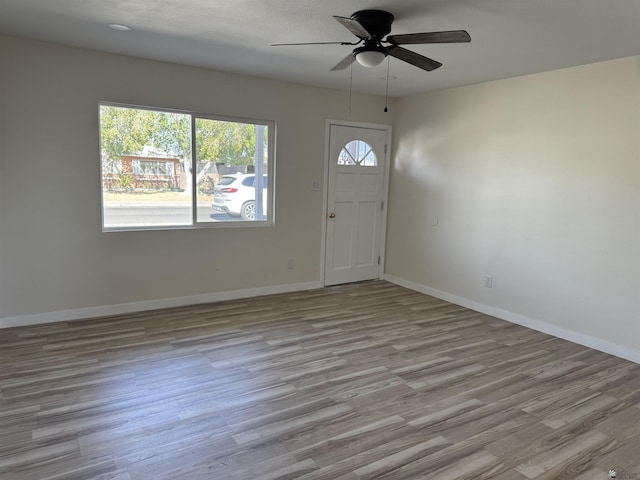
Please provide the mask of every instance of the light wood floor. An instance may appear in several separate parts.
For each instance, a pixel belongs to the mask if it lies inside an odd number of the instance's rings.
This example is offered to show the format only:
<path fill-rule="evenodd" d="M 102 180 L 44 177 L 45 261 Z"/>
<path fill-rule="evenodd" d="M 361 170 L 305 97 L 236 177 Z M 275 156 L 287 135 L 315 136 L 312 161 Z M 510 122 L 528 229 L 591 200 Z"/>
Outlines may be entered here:
<path fill-rule="evenodd" d="M 510 480 L 551 479 L 607 480 L 609 468 L 617 468 L 618 478 L 640 479 L 640 366 L 384 282 L 373 282 L 312 291 L 83 321 L 0 330 L 0 479 L 120 480 L 195 479 L 237 480 L 478 479 Z"/>

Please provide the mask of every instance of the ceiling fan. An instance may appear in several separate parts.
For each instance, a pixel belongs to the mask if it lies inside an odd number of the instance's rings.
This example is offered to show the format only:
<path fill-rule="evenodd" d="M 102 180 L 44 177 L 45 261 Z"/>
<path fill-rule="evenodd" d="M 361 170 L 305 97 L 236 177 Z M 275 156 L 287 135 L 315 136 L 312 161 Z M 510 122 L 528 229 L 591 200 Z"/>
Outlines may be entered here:
<path fill-rule="evenodd" d="M 393 35 L 389 35 L 394 18 L 391 13 L 381 10 L 363 10 L 353 13 L 350 18 L 338 16 L 333 17 L 358 38 L 358 42 L 321 42 L 272 44 L 272 46 L 311 45 L 348 45 L 357 46 L 354 50 L 330 70 L 342 70 L 348 67 L 355 61 L 366 67 L 373 67 L 379 64 L 389 55 L 427 71 L 432 71 L 443 65 L 439 62 L 404 48 L 399 45 L 418 44 L 451 43 L 462 43 L 471 41 L 469 34 L 464 30 L 459 30 Z"/>

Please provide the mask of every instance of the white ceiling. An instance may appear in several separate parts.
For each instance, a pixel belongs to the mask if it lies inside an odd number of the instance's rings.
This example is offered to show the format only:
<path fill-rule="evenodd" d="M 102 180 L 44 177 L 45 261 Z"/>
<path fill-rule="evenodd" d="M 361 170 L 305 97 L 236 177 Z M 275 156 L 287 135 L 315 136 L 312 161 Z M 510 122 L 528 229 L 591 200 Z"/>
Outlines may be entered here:
<path fill-rule="evenodd" d="M 349 52 L 350 47 L 341 45 L 270 47 L 270 43 L 332 41 L 354 41 L 354 37 L 331 16 L 350 16 L 354 11 L 371 8 L 387 10 L 395 15 L 392 34 L 466 29 L 472 37 L 471 44 L 410 45 L 406 47 L 441 62 L 443 67 L 428 73 L 392 58 L 390 62 L 390 75 L 397 78 L 390 82 L 389 95 L 395 97 L 448 87 L 464 85 L 640 54 L 640 0 L 225 0 L 0 0 L 0 33 L 51 41 L 94 49 L 330 88 L 348 89 L 350 69 L 334 72 L 329 70 Z M 387 61 L 372 70 L 353 64 L 353 90 L 384 95 Z M 123 23 L 134 28 L 129 32 L 117 32 L 106 28 L 106 23 Z"/>

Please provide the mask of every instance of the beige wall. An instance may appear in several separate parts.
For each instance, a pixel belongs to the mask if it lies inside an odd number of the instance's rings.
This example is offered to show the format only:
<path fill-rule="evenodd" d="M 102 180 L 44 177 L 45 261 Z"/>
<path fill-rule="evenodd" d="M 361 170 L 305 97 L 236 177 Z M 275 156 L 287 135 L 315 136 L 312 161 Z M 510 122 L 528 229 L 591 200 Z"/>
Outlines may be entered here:
<path fill-rule="evenodd" d="M 110 305 L 273 286 L 302 284 L 320 281 L 322 214 L 322 192 L 310 191 L 313 178 L 323 180 L 325 121 L 330 118 L 391 124 L 390 115 L 383 112 L 384 97 L 353 95 L 352 115 L 348 113 L 348 93 L 283 83 L 0 36 L 0 319 L 5 318 Z M 100 180 L 98 142 L 98 101 L 117 102 L 271 120 L 277 122 L 277 158 L 276 227 L 270 228 L 242 228 L 106 233 L 101 232 Z M 295 258 L 295 269 L 287 270 L 288 257 Z"/>
<path fill-rule="evenodd" d="M 640 352 L 640 59 L 635 57 L 432 93 L 402 99 L 397 103 L 388 231 L 386 272 L 394 279 L 505 316 L 550 325 L 550 331 L 565 330 Z M 494 276 L 493 289 L 482 287 L 486 273 Z"/>

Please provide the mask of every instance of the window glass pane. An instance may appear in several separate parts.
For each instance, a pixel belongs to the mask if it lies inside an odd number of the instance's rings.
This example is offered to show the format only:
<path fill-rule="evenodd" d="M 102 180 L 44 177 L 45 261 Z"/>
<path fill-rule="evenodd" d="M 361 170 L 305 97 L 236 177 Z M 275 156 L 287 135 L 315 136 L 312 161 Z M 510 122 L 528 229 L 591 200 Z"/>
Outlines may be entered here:
<path fill-rule="evenodd" d="M 191 116 L 186 114 L 114 106 L 100 105 L 101 168 L 102 176 L 103 224 L 105 228 L 148 227 L 192 225 L 191 177 L 190 173 L 191 157 Z"/>
<path fill-rule="evenodd" d="M 269 218 L 268 175 L 269 166 L 268 151 L 268 129 L 267 125 L 228 121 L 200 117 L 195 119 L 195 153 L 197 160 L 197 222 L 265 221 Z M 262 187 L 254 182 L 256 175 L 263 178 Z"/>
<path fill-rule="evenodd" d="M 367 142 L 360 140 L 353 140 L 346 144 L 342 149 L 338 157 L 337 165 L 350 165 L 373 166 L 377 166 L 377 158 L 371 147 Z"/>

